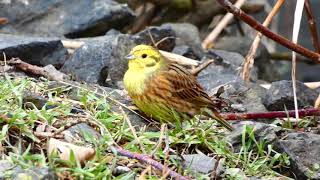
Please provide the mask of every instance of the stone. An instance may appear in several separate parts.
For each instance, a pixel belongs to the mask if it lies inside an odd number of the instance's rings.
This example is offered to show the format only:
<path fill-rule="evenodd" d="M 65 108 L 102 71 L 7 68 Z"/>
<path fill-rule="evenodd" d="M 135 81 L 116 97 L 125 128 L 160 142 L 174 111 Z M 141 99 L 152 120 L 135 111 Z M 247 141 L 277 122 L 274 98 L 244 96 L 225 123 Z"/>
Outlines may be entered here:
<path fill-rule="evenodd" d="M 231 104 L 229 105 L 235 104 L 238 106 L 242 106 L 241 112 L 245 111 L 256 112 L 262 112 L 267 111 L 263 104 L 263 99 L 261 98 L 265 96 L 266 91 L 265 89 L 253 83 L 248 82 L 244 82 L 238 75 L 239 71 L 239 67 L 243 60 L 243 58 L 240 54 L 219 50 L 214 50 L 213 52 L 222 58 L 222 62 L 215 62 L 210 65 L 205 69 L 199 73 L 198 78 L 199 83 L 201 84 L 211 97 L 216 93 L 220 86 L 224 86 L 225 92 L 221 96 L 221 97 L 229 100 Z M 252 76 L 254 79 L 254 68 L 252 72 Z"/>
<path fill-rule="evenodd" d="M 270 56 L 268 51 L 266 47 L 262 44 L 260 43 L 259 47 L 257 50 L 254 65 L 258 69 L 257 74 L 258 72 L 258 78 L 262 80 L 269 81 L 279 80 L 280 78 L 278 71 L 274 68 L 269 68 L 273 66 L 273 64 L 270 60 L 269 56 Z M 247 37 L 229 36 L 228 36 L 221 38 L 219 41 L 214 44 L 214 48 L 216 49 L 225 50 L 238 53 L 245 57 L 247 54 L 251 46 L 253 40 L 251 38 Z"/>
<path fill-rule="evenodd" d="M 213 157 L 209 157 L 203 154 L 189 154 L 187 155 L 182 155 L 183 157 L 183 162 L 182 164 L 185 169 L 189 169 L 194 172 L 198 173 L 202 173 L 207 174 L 215 170 L 216 171 L 216 175 L 218 175 L 222 174 L 225 170 L 223 166 L 223 161 L 218 161 Z M 218 165 L 215 164 L 218 163 Z M 217 167 L 216 169 L 214 168 Z"/>
<path fill-rule="evenodd" d="M 64 133 L 64 138 L 67 142 L 72 143 L 73 143 L 79 140 L 82 142 L 86 142 L 88 140 L 84 138 L 88 136 L 94 139 L 98 141 L 99 140 L 101 140 L 102 136 L 93 128 L 87 124 L 85 123 L 80 123 L 73 126 L 62 132 L 63 135 Z"/>
<path fill-rule="evenodd" d="M 0 165 L 0 179 L 23 179 L 42 180 L 44 179 L 49 180 L 57 180 L 58 178 L 57 174 L 53 170 L 48 167 L 34 167 L 26 169 L 24 169 L 19 166 L 14 165 L 9 162 L 10 161 L 5 160 L 1 160 Z"/>
<path fill-rule="evenodd" d="M 272 83 L 270 88 L 267 91 L 266 96 L 264 96 L 263 102 L 266 108 L 270 111 L 282 111 L 286 109 L 289 110 L 293 110 L 294 108 L 292 82 L 287 80 L 283 80 L 281 81 L 277 81 Z M 314 105 L 314 100 L 318 97 L 318 93 L 316 91 L 309 88 L 301 82 L 297 81 L 296 84 L 296 90 L 298 103 L 298 107 L 301 108 L 309 107 Z"/>
<path fill-rule="evenodd" d="M 162 25 L 164 27 L 168 27 L 172 28 L 175 33 L 177 38 L 176 41 L 176 46 L 185 46 L 190 47 L 190 48 L 195 55 L 195 56 L 196 57 L 191 59 L 201 59 L 203 55 L 204 52 L 201 46 L 201 41 L 198 28 L 192 24 L 188 23 L 167 23 Z"/>
<path fill-rule="evenodd" d="M 109 30 L 113 28 L 117 29 L 121 29 L 132 21 L 135 16 L 131 9 L 130 10 L 126 4 L 120 4 L 112 0 L 94 0 L 86 1 L 70 0 L 66 1 L 62 0 L 45 0 L 47 1 L 29 0 L 24 1 L 18 0 L 11 0 L 6 2 L 0 1 L 0 17 L 5 17 L 8 19 L 8 23 L 4 26 L 0 26 L 0 32 L 5 33 L 30 35 L 53 36 L 72 38 L 93 36 L 102 35 Z"/>
<path fill-rule="evenodd" d="M 84 45 L 75 51 L 73 55 L 64 65 L 61 69 L 61 71 L 67 74 L 71 74 L 74 79 L 78 81 L 84 81 L 90 83 L 97 83 L 101 85 L 106 85 L 106 80 L 109 74 L 112 81 L 115 82 L 122 80 L 124 74 L 127 68 L 127 61 L 124 57 L 129 53 L 131 48 L 137 45 L 134 40 L 131 36 L 120 33 L 116 35 L 113 33 L 100 37 L 99 39 L 87 40 Z"/>
<path fill-rule="evenodd" d="M 226 136 L 226 140 L 231 144 L 235 152 L 239 152 L 241 148 L 242 144 L 242 138 L 243 128 L 249 126 L 250 126 L 255 129 L 254 130 L 254 136 L 257 141 L 257 142 L 262 141 L 263 141 L 267 144 L 273 144 L 278 141 L 278 136 L 283 132 L 282 128 L 275 125 L 258 122 L 248 121 L 243 121 L 235 123 L 234 122 L 233 126 L 236 130 L 232 132 Z"/>
<path fill-rule="evenodd" d="M 136 34 L 137 38 L 137 44 L 146 44 L 153 45 L 152 38 L 151 40 L 150 34 L 151 34 L 153 39 L 156 44 L 161 41 L 161 43 L 159 43 L 157 47 L 158 49 L 166 51 L 171 52 L 175 46 L 176 36 L 175 32 L 174 31 L 171 27 L 165 26 L 152 26 Z"/>
<path fill-rule="evenodd" d="M 172 52 L 176 54 L 181 55 L 185 57 L 187 57 L 193 59 L 199 59 L 196 55 L 194 51 L 193 51 L 191 47 L 184 45 L 180 45 L 182 46 L 176 46 L 173 50 Z"/>
<path fill-rule="evenodd" d="M 316 134 L 309 133 L 303 132 L 292 132 L 282 136 L 274 146 L 278 151 L 286 153 L 290 158 L 290 162 L 291 170 L 294 174 L 296 179 L 320 179 L 320 165 L 319 167 L 320 159 L 320 135 Z"/>
<path fill-rule="evenodd" d="M 15 57 L 19 58 L 24 61 L 31 64 L 41 66 L 45 66 L 51 64 L 58 68 L 62 66 L 67 58 L 67 50 L 63 46 L 61 40 L 56 38 L 31 37 L 13 35 L 5 34 L 0 34 L 0 53 L 3 54 L 4 52 L 7 60 Z M 2 60 L 5 58 L 1 54 L 0 58 Z"/>

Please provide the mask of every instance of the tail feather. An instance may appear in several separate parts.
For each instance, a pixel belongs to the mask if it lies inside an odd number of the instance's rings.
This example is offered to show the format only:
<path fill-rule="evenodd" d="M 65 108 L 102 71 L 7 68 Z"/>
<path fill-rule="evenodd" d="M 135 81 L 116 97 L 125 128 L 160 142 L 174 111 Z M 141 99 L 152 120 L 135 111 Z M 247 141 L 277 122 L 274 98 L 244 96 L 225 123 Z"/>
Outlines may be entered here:
<path fill-rule="evenodd" d="M 231 126 L 229 122 L 224 119 L 217 111 L 213 109 L 211 110 L 205 109 L 207 110 L 205 110 L 209 117 L 213 118 L 214 119 L 219 122 L 219 123 L 230 131 L 233 131 L 234 129 L 235 128 Z"/>

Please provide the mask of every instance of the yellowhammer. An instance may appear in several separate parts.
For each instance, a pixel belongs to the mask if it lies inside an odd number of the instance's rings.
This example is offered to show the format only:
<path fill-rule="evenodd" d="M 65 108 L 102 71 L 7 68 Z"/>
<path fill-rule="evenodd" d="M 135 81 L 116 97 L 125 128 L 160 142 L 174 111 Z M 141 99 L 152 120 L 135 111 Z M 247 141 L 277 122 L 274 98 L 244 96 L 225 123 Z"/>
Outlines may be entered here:
<path fill-rule="evenodd" d="M 201 113 L 216 120 L 225 127 L 230 130 L 234 129 L 227 121 L 222 118 L 216 110 L 210 98 L 194 77 L 188 70 L 176 64 L 170 62 L 162 56 L 158 50 L 148 45 L 138 45 L 132 49 L 130 53 L 126 58 L 129 59 L 128 69 L 124 76 L 124 82 L 125 88 L 136 105 L 141 110 L 148 116 L 161 122 L 171 122 L 178 118 L 182 119 L 189 118 Z"/>

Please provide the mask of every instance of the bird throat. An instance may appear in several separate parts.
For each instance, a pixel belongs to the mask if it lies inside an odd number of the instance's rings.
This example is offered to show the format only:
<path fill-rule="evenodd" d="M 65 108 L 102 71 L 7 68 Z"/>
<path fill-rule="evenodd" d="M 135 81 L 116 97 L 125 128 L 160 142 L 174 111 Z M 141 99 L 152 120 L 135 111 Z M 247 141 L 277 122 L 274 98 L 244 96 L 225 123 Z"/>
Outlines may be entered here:
<path fill-rule="evenodd" d="M 146 74 L 136 71 L 127 71 L 124 77 L 124 84 L 126 89 L 130 96 L 142 95 L 147 87 L 145 86 L 149 83 L 146 82 L 149 81 L 157 72 L 150 73 Z"/>

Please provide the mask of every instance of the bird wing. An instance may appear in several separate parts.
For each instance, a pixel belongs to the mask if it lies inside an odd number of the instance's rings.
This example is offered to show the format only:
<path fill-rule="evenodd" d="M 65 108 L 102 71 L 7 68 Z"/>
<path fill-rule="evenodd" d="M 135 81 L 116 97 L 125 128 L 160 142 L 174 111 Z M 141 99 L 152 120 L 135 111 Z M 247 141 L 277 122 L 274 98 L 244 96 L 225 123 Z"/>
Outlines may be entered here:
<path fill-rule="evenodd" d="M 170 81 L 172 86 L 172 92 L 171 92 L 173 97 L 178 97 L 190 102 L 195 103 L 200 106 L 204 107 L 207 106 L 207 107 L 212 105 L 212 102 L 207 94 L 197 81 L 196 78 L 189 71 L 182 67 L 176 64 L 170 64 L 169 67 L 169 71 L 168 69 L 169 76 L 167 76 L 168 81 Z"/>
<path fill-rule="evenodd" d="M 207 108 L 211 110 L 209 111 L 205 111 L 206 114 L 212 118 L 216 119 L 216 120 L 229 130 L 232 131 L 234 128 L 224 119 L 221 116 L 216 109 L 209 96 L 200 85 L 197 81 L 195 77 L 187 70 L 184 68 L 180 66 L 175 64 L 171 64 L 170 66 L 169 64 L 169 71 L 168 69 L 169 76 L 166 76 L 168 81 L 171 82 L 168 84 L 172 85 L 171 90 L 171 96 L 181 98 L 188 102 L 192 103 L 199 107 L 203 108 Z"/>

